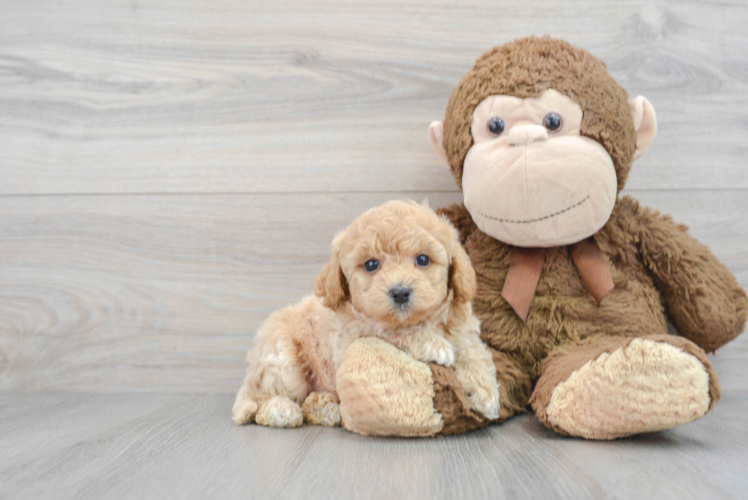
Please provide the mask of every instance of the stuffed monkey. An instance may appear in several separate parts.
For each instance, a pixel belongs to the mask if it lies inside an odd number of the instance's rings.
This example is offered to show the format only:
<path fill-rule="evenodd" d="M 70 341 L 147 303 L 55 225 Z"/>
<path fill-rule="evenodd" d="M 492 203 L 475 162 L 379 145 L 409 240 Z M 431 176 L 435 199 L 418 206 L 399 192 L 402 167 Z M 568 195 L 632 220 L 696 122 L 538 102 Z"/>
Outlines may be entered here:
<path fill-rule="evenodd" d="M 558 433 L 592 439 L 610 439 L 671 428 L 704 416 L 720 398 L 719 382 L 705 352 L 712 352 L 742 333 L 748 311 L 747 295 L 727 268 L 703 245 L 688 235 L 685 227 L 621 194 L 632 162 L 646 152 L 656 133 L 656 118 L 651 104 L 641 96 L 629 101 L 626 91 L 616 83 L 601 60 L 567 42 L 547 37 L 519 39 L 484 53 L 457 85 L 449 100 L 444 121 L 432 123 L 428 134 L 435 151 L 451 170 L 464 195 L 464 203 L 440 210 L 456 226 L 477 274 L 478 288 L 473 307 L 481 322 L 481 337 L 491 349 L 500 387 L 500 422 L 531 406 L 541 423 Z M 368 341 L 349 349 L 337 377 L 344 427 L 363 434 L 416 435 L 454 434 L 490 423 L 472 412 L 451 369 L 420 363 L 384 343 Z M 420 403 L 418 410 L 401 405 L 403 398 Z M 401 380 L 387 379 L 394 365 L 399 371 Z M 668 334 L 666 317 L 671 321 L 679 335 Z"/>

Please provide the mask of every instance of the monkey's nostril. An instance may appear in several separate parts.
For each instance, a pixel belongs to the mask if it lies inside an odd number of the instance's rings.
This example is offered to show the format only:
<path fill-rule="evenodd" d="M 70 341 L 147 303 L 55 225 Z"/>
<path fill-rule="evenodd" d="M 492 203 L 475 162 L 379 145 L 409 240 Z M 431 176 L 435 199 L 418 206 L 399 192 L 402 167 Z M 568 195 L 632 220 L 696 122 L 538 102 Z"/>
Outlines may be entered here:
<path fill-rule="evenodd" d="M 397 286 L 390 289 L 389 294 L 393 300 L 397 305 L 402 305 L 408 302 L 412 290 L 408 287 Z"/>

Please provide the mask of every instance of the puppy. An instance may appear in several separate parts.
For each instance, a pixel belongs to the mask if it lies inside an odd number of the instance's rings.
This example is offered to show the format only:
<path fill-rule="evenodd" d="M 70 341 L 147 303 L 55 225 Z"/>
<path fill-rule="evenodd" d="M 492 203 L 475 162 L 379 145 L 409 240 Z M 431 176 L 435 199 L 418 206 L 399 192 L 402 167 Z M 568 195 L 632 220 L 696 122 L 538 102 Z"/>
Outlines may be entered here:
<path fill-rule="evenodd" d="M 249 368 L 233 408 L 233 419 L 238 425 L 251 422 L 274 427 L 297 427 L 304 421 L 331 426 L 340 424 L 334 374 L 346 348 L 359 337 L 375 336 L 393 344 L 419 360 L 454 367 L 456 375 L 463 385 L 472 408 L 491 419 L 498 418 L 499 398 L 495 367 L 490 354 L 479 338 L 479 321 L 472 313 L 471 301 L 476 291 L 476 275 L 452 225 L 426 206 L 413 202 L 393 201 L 364 213 L 334 239 L 332 256 L 315 281 L 315 294 L 307 297 L 298 304 L 276 311 L 258 330 L 255 348 L 248 353 Z"/>

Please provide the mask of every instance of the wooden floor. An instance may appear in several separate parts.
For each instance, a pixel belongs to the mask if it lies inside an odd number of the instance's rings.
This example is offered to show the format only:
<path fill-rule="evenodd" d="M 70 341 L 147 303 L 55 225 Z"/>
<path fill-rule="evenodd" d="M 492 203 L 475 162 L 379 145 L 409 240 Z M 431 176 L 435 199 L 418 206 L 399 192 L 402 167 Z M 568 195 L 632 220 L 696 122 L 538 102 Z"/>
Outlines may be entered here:
<path fill-rule="evenodd" d="M 315 275 L 327 260 L 331 237 L 363 210 L 393 198 L 428 199 L 434 208 L 462 199 L 452 177 L 430 150 L 425 134 L 430 120 L 441 119 L 451 90 L 481 52 L 519 36 L 550 33 L 598 54 L 631 95 L 645 95 L 656 109 L 660 132 L 648 154 L 634 165 L 625 192 L 685 223 L 748 286 L 748 4 L 743 0 L 625 0 L 472 0 L 292 1 L 199 0 L 0 0 L 0 498 L 622 498 L 748 498 L 748 335 L 712 355 L 725 398 L 707 418 L 675 430 L 612 443 L 594 443 L 557 437 L 526 417 L 464 436 L 426 441 L 364 438 L 336 429 L 309 428 L 287 431 L 232 426 L 228 414 L 257 325 L 272 311 L 309 293 Z"/>
<path fill-rule="evenodd" d="M 0 411 L 0 484 L 5 498 L 99 499 L 104 498 L 284 499 L 289 498 L 417 498 L 440 499 L 477 498 L 523 499 L 558 498 L 579 500 L 604 498 L 680 500 L 685 499 L 744 498 L 748 487 L 748 435 L 745 431 L 748 400 L 747 391 L 732 391 L 711 416 L 678 429 L 614 442 L 593 442 L 559 437 L 528 416 L 516 417 L 505 424 L 454 437 L 419 440 L 362 437 L 343 430 L 309 426 L 284 431 L 257 426 L 236 427 L 227 417 L 232 395 L 78 394 L 8 394 Z"/>

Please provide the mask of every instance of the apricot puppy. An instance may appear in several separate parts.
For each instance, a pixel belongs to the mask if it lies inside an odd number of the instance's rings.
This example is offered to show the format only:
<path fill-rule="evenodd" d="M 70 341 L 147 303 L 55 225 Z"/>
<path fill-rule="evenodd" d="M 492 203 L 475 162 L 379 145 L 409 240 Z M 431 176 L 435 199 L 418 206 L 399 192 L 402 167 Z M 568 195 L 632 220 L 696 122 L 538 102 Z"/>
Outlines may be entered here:
<path fill-rule="evenodd" d="M 495 368 L 491 356 L 479 338 L 479 320 L 473 315 L 471 302 L 476 290 L 476 276 L 453 226 L 426 206 L 413 202 L 393 201 L 364 213 L 334 239 L 332 256 L 315 281 L 315 294 L 304 298 L 299 304 L 275 311 L 258 330 L 255 348 L 248 353 L 249 368 L 233 408 L 233 419 L 238 424 L 255 423 L 276 427 L 297 427 L 304 421 L 330 426 L 341 424 L 334 376 L 346 348 L 356 339 L 367 336 L 378 337 L 409 353 L 417 360 L 451 366 L 464 387 L 472 407 L 490 419 L 498 418 L 499 397 Z"/>

